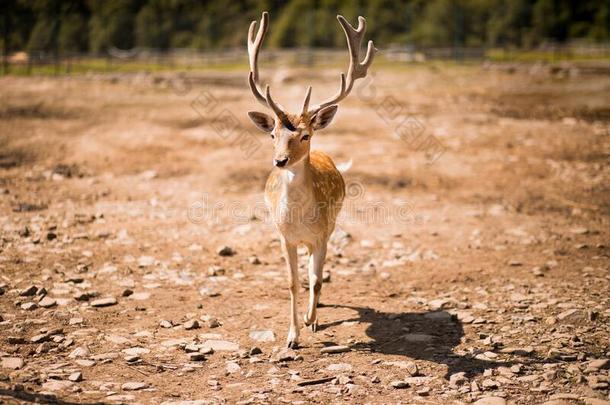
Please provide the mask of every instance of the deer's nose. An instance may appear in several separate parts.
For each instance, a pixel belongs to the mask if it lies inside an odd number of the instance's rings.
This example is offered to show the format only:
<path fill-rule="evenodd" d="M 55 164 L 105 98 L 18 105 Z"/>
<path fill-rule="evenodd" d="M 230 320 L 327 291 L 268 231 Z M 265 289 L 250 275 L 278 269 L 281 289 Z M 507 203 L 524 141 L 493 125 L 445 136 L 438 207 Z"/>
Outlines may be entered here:
<path fill-rule="evenodd" d="M 286 158 L 282 159 L 276 159 L 274 160 L 275 166 L 280 167 L 284 167 L 287 163 L 289 159 L 287 156 Z"/>

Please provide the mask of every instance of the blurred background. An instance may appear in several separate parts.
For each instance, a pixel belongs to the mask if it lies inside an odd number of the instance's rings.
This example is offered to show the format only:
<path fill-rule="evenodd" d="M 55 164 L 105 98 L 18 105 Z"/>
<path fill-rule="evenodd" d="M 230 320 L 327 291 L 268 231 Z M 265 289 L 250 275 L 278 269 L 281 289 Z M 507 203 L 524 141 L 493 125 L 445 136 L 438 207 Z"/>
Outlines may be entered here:
<path fill-rule="evenodd" d="M 312 1 L 302 0 L 280 1 L 256 0 L 224 1 L 152 0 L 112 0 L 106 1 L 84 0 L 3 0 L 0 6 L 0 26 L 4 73 L 11 67 L 31 73 L 37 66 L 54 65 L 56 70 L 118 68 L 111 63 L 124 64 L 133 60 L 153 62 L 158 66 L 179 65 L 189 68 L 212 64 L 241 62 L 244 58 L 245 30 L 249 22 L 260 17 L 261 10 L 271 11 L 273 29 L 269 33 L 266 50 L 298 49 L 297 62 L 312 64 L 332 56 L 327 53 L 311 51 L 344 47 L 343 33 L 337 29 L 336 14 L 341 13 L 354 23 L 358 14 L 368 17 L 368 34 L 389 60 L 420 61 L 428 59 L 553 60 L 575 58 L 607 57 L 610 53 L 610 2 L 595 0 L 572 1 L 564 0 L 404 0 L 348 1 L 332 0 Z"/>

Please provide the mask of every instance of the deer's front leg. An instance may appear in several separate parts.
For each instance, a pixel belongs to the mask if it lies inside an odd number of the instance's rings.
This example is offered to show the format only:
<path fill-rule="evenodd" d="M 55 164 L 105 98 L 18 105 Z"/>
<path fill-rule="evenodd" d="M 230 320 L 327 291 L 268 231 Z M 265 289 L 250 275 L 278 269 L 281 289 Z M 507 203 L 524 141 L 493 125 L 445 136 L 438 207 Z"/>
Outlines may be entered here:
<path fill-rule="evenodd" d="M 325 242 L 323 245 L 315 247 L 314 248 L 309 261 L 309 300 L 308 311 L 304 319 L 305 325 L 310 326 L 312 331 L 316 332 L 318 323 L 317 316 L 317 307 L 321 293 L 323 273 L 323 268 L 325 260 L 327 247 Z"/>
<path fill-rule="evenodd" d="M 299 331 L 297 324 L 298 323 L 297 304 L 297 298 L 299 285 L 298 278 L 298 262 L 297 249 L 296 245 L 292 245 L 283 240 L 282 245 L 287 266 L 290 292 L 290 326 L 287 339 L 287 347 L 294 349 L 298 347 Z"/>

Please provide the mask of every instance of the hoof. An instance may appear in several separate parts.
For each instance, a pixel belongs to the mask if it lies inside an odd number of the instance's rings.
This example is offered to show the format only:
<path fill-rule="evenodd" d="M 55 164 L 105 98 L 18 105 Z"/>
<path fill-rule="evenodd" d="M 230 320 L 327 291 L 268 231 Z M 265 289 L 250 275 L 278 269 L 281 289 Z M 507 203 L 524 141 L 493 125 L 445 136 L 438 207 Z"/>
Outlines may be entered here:
<path fill-rule="evenodd" d="M 317 330 L 318 324 L 317 319 L 312 322 L 309 322 L 307 318 L 307 315 L 305 315 L 304 318 L 304 325 L 310 329 L 311 331 L 315 333 Z"/>
<path fill-rule="evenodd" d="M 287 347 L 294 350 L 298 349 L 299 346 L 297 342 L 295 341 L 290 341 L 287 343 Z"/>

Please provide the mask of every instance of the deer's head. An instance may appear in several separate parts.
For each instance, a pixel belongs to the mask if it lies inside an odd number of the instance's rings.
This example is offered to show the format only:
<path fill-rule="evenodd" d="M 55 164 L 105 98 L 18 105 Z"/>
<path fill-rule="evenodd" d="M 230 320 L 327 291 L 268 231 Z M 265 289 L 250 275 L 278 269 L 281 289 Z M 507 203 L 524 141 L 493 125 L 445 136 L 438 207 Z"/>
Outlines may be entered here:
<path fill-rule="evenodd" d="M 374 57 L 375 49 L 372 41 L 369 41 L 366 56 L 360 63 L 360 47 L 366 28 L 366 22 L 363 17 L 359 17 L 358 29 L 354 29 L 341 15 L 336 16 L 346 35 L 350 61 L 347 76 L 341 73 L 341 86 L 339 92 L 329 100 L 310 108 L 309 104 L 312 90 L 311 85 L 307 90 L 300 114 L 292 114 L 287 111 L 271 97 L 269 85 L 266 85 L 264 95 L 259 88 L 258 61 L 258 55 L 268 27 L 269 16 L 267 12 L 263 12 L 258 30 L 255 35 L 257 22 L 253 21 L 250 26 L 248 36 L 248 48 L 250 68 L 249 81 L 250 88 L 257 100 L 272 111 L 272 115 L 260 112 L 252 111 L 247 113 L 256 126 L 263 131 L 269 133 L 273 141 L 274 151 L 273 164 L 278 167 L 287 167 L 299 161 L 309 154 L 311 138 L 316 130 L 324 128 L 330 124 L 338 109 L 337 103 L 343 99 L 351 92 L 355 80 L 365 77 Z"/>

